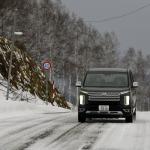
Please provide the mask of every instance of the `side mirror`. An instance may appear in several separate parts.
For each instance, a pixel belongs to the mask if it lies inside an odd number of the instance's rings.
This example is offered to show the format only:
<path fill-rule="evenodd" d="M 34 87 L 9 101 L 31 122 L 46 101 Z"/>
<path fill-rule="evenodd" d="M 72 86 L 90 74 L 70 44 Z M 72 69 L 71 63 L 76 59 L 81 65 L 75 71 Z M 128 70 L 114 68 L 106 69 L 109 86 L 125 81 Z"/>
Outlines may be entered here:
<path fill-rule="evenodd" d="M 81 81 L 77 81 L 76 83 L 76 87 L 81 87 L 82 86 Z"/>
<path fill-rule="evenodd" d="M 139 84 L 138 82 L 133 82 L 133 87 L 136 88 L 140 85 Z"/>

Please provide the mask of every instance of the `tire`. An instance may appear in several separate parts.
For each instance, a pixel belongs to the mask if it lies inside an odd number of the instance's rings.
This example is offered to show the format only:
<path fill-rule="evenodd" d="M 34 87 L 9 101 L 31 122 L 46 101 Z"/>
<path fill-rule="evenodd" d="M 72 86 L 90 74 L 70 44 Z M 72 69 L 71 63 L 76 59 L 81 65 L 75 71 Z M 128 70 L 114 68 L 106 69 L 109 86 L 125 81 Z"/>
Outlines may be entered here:
<path fill-rule="evenodd" d="M 79 113 L 78 111 L 78 122 L 84 123 L 86 121 L 86 117 L 85 113 Z"/>
<path fill-rule="evenodd" d="M 126 118 L 126 122 L 129 123 L 133 123 L 133 115 L 128 116 Z"/>
<path fill-rule="evenodd" d="M 135 108 L 134 117 L 134 121 L 136 121 L 136 110 Z"/>

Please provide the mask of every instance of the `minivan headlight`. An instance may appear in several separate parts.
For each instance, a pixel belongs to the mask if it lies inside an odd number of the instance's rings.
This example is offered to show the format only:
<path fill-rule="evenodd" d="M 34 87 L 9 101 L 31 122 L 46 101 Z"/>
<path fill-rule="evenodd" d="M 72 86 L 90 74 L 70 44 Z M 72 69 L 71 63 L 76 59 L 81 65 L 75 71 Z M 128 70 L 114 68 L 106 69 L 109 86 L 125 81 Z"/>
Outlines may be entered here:
<path fill-rule="evenodd" d="M 124 105 L 126 105 L 126 106 L 130 104 L 130 96 L 126 95 L 128 96 L 124 96 Z"/>
<path fill-rule="evenodd" d="M 84 95 L 80 95 L 79 99 L 79 103 L 80 105 L 84 105 L 85 103 L 85 96 Z"/>

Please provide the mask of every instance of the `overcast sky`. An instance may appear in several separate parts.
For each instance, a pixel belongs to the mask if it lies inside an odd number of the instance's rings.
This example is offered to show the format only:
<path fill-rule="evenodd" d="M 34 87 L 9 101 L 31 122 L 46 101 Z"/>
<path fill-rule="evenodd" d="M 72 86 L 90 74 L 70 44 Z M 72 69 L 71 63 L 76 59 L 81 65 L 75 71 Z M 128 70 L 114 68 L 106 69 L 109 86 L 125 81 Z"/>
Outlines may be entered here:
<path fill-rule="evenodd" d="M 119 19 L 101 23 L 92 23 L 101 33 L 107 31 L 113 31 L 117 34 L 120 44 L 119 50 L 124 51 L 130 47 L 134 47 L 137 49 L 142 49 L 143 53 L 146 54 L 150 54 L 150 6 L 137 12 L 136 13 L 126 17 Z M 83 20 L 99 20 L 107 18 L 124 14 L 134 10 L 143 6 L 147 4 L 150 4 L 150 0 L 62 0 L 62 3 L 72 12 L 85 19 Z"/>

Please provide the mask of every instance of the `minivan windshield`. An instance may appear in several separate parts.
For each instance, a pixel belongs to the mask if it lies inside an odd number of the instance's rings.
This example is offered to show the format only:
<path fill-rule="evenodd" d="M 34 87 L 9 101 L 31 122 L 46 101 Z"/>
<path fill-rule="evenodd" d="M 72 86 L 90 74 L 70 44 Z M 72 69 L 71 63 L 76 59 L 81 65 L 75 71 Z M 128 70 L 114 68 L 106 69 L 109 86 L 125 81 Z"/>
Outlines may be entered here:
<path fill-rule="evenodd" d="M 87 74 L 84 81 L 84 86 L 87 87 L 128 87 L 128 76 L 126 72 L 91 72 L 87 73 Z"/>

